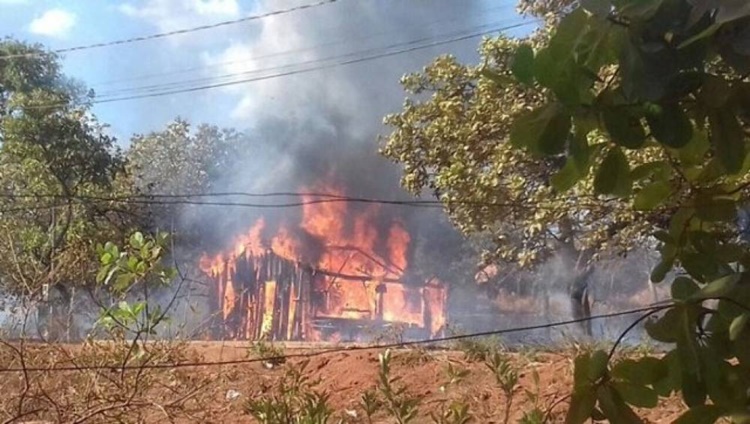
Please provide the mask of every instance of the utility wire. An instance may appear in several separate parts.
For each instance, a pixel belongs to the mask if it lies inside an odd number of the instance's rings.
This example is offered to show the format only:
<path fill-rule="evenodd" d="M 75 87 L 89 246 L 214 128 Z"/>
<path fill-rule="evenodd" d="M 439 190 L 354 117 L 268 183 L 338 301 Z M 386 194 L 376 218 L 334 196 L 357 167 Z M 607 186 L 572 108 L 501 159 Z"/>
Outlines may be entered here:
<path fill-rule="evenodd" d="M 462 205 L 484 207 L 555 209 L 560 206 L 541 202 L 518 201 L 500 202 L 460 201 L 422 200 L 404 200 L 371 198 L 363 197 L 333 196 L 314 199 L 281 203 L 262 203 L 219 201 L 200 201 L 178 196 L 164 195 L 169 197 L 129 196 L 112 197 L 79 195 L 73 196 L 51 195 L 28 195 L 0 194 L 0 198 L 17 199 L 53 199 L 82 202 L 130 204 L 143 205 L 182 205 L 236 207 L 266 209 L 276 209 L 303 207 L 310 205 L 336 203 L 352 203 L 388 205 L 414 207 L 439 208 Z M 68 202 L 55 202 L 49 204 L 37 206 L 29 206 L 24 208 L 0 209 L 0 213 L 6 213 L 39 209 L 45 209 L 68 205 Z M 593 202 L 589 205 L 576 200 L 576 205 L 581 207 L 600 208 L 608 202 Z M 211 194 L 202 194 L 204 198 Z M 244 195 L 252 195 L 250 192 Z"/>
<path fill-rule="evenodd" d="M 394 49 L 417 45 L 442 37 L 450 37 L 450 39 L 467 35 L 476 36 L 478 29 L 488 29 L 490 33 L 510 22 L 518 23 L 517 19 L 511 20 L 506 20 L 480 25 L 469 29 L 448 33 L 437 37 L 431 36 L 393 44 L 350 52 L 334 56 L 287 64 L 279 66 L 213 76 L 169 82 L 165 82 L 133 87 L 123 87 L 101 92 L 97 92 L 94 86 L 97 99 L 104 99 L 119 95 L 141 93 L 156 92 L 167 89 L 189 88 L 193 85 L 203 83 L 227 81 L 238 77 L 256 75 L 293 69 L 306 65 L 319 66 L 331 61 L 339 61 L 350 58 L 356 58 L 363 54 L 378 54 Z"/>
<path fill-rule="evenodd" d="M 362 57 L 322 64 L 301 69 L 296 69 L 278 73 L 230 81 L 207 84 L 186 88 L 166 89 L 162 91 L 101 99 L 93 99 L 90 103 L 95 104 L 116 102 L 139 99 L 202 91 L 206 90 L 280 78 L 322 70 L 335 68 L 384 58 L 466 40 L 483 36 L 507 30 L 531 25 L 536 22 L 525 22 L 486 30 L 425 44 L 382 53 L 372 54 Z"/>
<path fill-rule="evenodd" d="M 85 104 L 94 104 L 118 102 L 123 101 L 164 96 L 201 91 L 273 79 L 306 73 L 325 69 L 329 69 L 393 56 L 479 37 L 482 36 L 535 24 L 538 21 L 529 21 L 483 31 L 476 32 L 461 36 L 417 46 L 345 60 L 299 69 L 289 70 L 289 71 L 232 81 L 201 85 L 187 88 L 181 88 L 143 94 L 137 94 L 126 96 L 87 100 Z M 36 109 L 65 106 L 69 104 L 60 102 L 25 106 L 26 109 Z"/>
<path fill-rule="evenodd" d="M 340 45 L 359 40 L 366 40 L 385 35 L 392 35 L 392 31 L 386 31 L 362 35 L 347 35 L 345 38 L 296 49 L 286 50 L 255 56 L 249 59 L 242 59 L 213 63 L 208 65 L 194 66 L 162 72 L 149 73 L 114 79 L 100 81 L 92 83 L 93 88 L 107 86 L 118 85 L 123 82 L 127 82 L 153 79 L 166 76 L 199 72 L 230 65 L 241 64 L 283 56 L 321 50 L 321 48 Z M 459 17 L 454 17 L 430 22 L 422 26 L 424 29 L 430 27 L 447 22 L 453 22 L 459 19 Z M 476 11 L 482 15 L 499 10 L 507 9 L 507 6 L 500 6 Z"/>
<path fill-rule="evenodd" d="M 270 358 L 257 358 L 217 361 L 204 361 L 157 364 L 127 365 L 88 365 L 49 367 L 45 368 L 39 367 L 28 367 L 0 368 L 0 373 L 27 372 L 50 372 L 100 370 L 110 370 L 114 371 L 152 369 L 169 369 L 234 365 L 302 358 L 308 358 L 345 352 L 375 350 L 392 349 L 420 345 L 427 345 L 480 337 L 492 336 L 554 328 L 564 326 L 591 321 L 618 317 L 642 313 L 651 313 L 655 311 L 666 309 L 670 306 L 660 305 L 627 310 L 581 318 L 542 324 L 473 333 L 436 338 L 394 343 L 346 347 L 327 349 L 316 352 L 282 355 Z"/>
<path fill-rule="evenodd" d="M 208 30 L 231 25 L 263 19 L 268 17 L 282 15 L 326 5 L 336 2 L 338 0 L 323 0 L 318 2 L 269 12 L 221 22 L 159 33 L 123 39 L 65 48 L 53 50 L 49 52 L 17 54 L 4 56 L 0 56 L 0 60 L 5 59 L 11 59 L 33 57 L 72 52 L 114 46 L 163 38 L 200 31 Z"/>

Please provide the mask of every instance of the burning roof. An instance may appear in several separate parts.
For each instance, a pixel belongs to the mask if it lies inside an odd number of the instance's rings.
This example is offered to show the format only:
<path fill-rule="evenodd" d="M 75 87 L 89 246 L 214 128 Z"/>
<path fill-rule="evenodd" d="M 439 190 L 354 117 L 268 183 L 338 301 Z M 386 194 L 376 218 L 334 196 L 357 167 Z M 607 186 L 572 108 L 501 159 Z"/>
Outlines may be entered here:
<path fill-rule="evenodd" d="M 213 256 L 205 255 L 201 260 L 201 269 L 212 278 L 216 289 L 212 294 L 212 306 L 217 313 L 213 333 L 214 338 L 251 339 L 268 338 L 276 340 L 326 340 L 361 337 L 367 328 L 399 324 L 420 332 L 422 337 L 435 336 L 444 329 L 446 318 L 447 291 L 443 284 L 435 280 L 419 286 L 403 284 L 402 280 L 408 265 L 408 254 L 411 237 L 402 223 L 396 219 L 386 219 L 376 203 L 354 210 L 344 199 L 344 192 L 329 184 L 325 187 L 311 187 L 329 194 L 322 200 L 304 194 L 302 214 L 299 222 L 269 228 L 263 218 L 258 218 L 244 235 L 237 237 L 232 249 Z"/>

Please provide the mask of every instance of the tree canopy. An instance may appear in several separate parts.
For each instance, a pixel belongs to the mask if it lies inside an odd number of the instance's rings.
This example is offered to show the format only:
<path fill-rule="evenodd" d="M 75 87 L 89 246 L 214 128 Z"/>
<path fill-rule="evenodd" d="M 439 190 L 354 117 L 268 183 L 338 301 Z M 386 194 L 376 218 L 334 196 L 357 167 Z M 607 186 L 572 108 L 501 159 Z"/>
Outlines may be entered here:
<path fill-rule="evenodd" d="M 671 282 L 672 302 L 653 309 L 641 317 L 650 336 L 673 347 L 665 357 L 611 363 L 614 350 L 582 355 L 576 360 L 575 385 L 567 422 L 582 423 L 590 417 L 624 423 L 641 422 L 630 406 L 655 407 L 657 398 L 678 391 L 690 409 L 678 422 L 713 422 L 727 416 L 735 422 L 748 422 L 750 328 L 746 325 L 750 314 L 750 252 L 736 221 L 750 189 L 749 111 L 750 103 L 750 7 L 747 2 L 728 0 L 589 0 L 567 5 L 540 35 L 518 42 L 501 38 L 483 42 L 481 67 L 466 66 L 444 56 L 420 73 L 404 78 L 406 89 L 417 96 L 406 103 L 402 112 L 385 119 L 395 128 L 382 149 L 385 155 L 405 165 L 404 185 L 417 194 L 429 188 L 445 202 L 456 223 L 468 232 L 494 231 L 500 257 L 530 262 L 563 245 L 575 245 L 580 252 L 628 247 L 656 239 L 662 258 L 651 274 L 652 281 L 661 282 L 672 268 L 683 272 Z"/>
<path fill-rule="evenodd" d="M 111 136 L 89 111 L 85 94 L 78 84 L 67 79 L 60 72 L 59 57 L 44 51 L 40 46 L 9 40 L 0 42 L 0 55 L 15 55 L 10 59 L 0 59 L 0 185 L 3 191 L 0 201 L 0 270 L 3 287 L 7 293 L 26 296 L 39 296 L 43 284 L 63 290 L 67 287 L 93 283 L 90 271 L 96 269 L 93 242 L 107 240 L 128 226 L 133 213 L 113 205 L 85 199 L 115 193 L 119 186 L 116 180 L 124 169 L 124 161 Z"/>

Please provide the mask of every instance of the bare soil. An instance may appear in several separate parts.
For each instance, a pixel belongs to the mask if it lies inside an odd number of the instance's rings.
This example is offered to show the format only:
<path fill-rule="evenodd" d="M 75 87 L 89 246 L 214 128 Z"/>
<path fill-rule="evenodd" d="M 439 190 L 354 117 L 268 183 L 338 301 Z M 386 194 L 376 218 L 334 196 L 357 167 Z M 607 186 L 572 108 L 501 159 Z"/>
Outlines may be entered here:
<path fill-rule="evenodd" d="M 466 401 L 477 423 L 503 423 L 506 401 L 493 376 L 484 363 L 468 361 L 463 352 L 446 351 L 399 350 L 393 353 L 393 375 L 398 375 L 410 394 L 420 398 L 420 417 L 416 423 L 431 423 L 430 412 L 436 412 L 453 400 Z M 538 394 L 541 408 L 550 410 L 551 422 L 563 422 L 572 385 L 573 352 L 546 353 L 528 352 L 509 354 L 513 364 L 520 374 L 520 383 L 514 394 L 510 422 L 516 423 L 531 406 L 527 397 L 527 391 Z M 376 386 L 378 367 L 378 350 L 354 350 L 333 353 L 312 357 L 307 368 L 313 378 L 321 378 L 319 388 L 329 392 L 330 404 L 346 422 L 365 422 L 359 403 L 362 393 Z M 196 373 L 209 373 L 215 384 L 212 388 L 215 408 L 207 413 L 202 422 L 221 423 L 235 423 L 254 422 L 242 411 L 247 398 L 261 396 L 274 390 L 287 367 L 299 363 L 301 359 L 294 359 L 285 365 L 270 369 L 259 363 L 196 369 Z M 193 347 L 206 361 L 221 361 L 248 358 L 247 347 L 240 343 L 213 343 L 196 343 Z M 671 422 L 685 410 L 679 399 L 665 399 L 657 409 L 638 411 L 646 422 L 657 423 Z M 446 370 L 449 363 L 456 369 L 467 369 L 468 375 L 458 384 L 445 386 L 449 379 Z M 292 354 L 311 352 L 303 349 L 287 349 Z M 389 423 L 394 419 L 383 416 L 376 422 Z M 540 378 L 538 388 L 532 376 L 536 372 Z"/>
<path fill-rule="evenodd" d="M 7 422 L 17 416 L 20 399 L 26 397 L 24 418 L 29 422 L 69 422 L 94 423 L 125 422 L 140 423 L 163 422 L 188 423 L 254 423 L 245 410 L 248 399 L 258 399 L 278 392 L 280 382 L 289 369 L 298 365 L 309 355 L 308 376 L 313 380 L 320 379 L 317 389 L 329 393 L 328 403 L 336 412 L 334 423 L 368 423 L 359 402 L 363 393 L 377 384 L 379 350 L 323 346 L 304 346 L 288 344 L 284 354 L 295 356 L 282 365 L 269 368 L 262 362 L 152 370 L 123 374 L 128 378 L 121 380 L 121 371 L 28 372 L 31 385 L 27 386 L 21 373 L 4 374 L 0 382 L 0 391 L 10 395 L 0 402 L 0 420 Z M 403 349 L 393 351 L 392 374 L 400 378 L 397 384 L 406 386 L 408 395 L 420 398 L 418 423 L 433 423 L 429 413 L 436 413 L 453 401 L 459 401 L 468 405 L 476 423 L 504 423 L 507 401 L 490 371 L 483 362 L 467 360 L 465 353 L 460 351 Z M 512 398 L 509 422 L 515 423 L 535 405 L 529 400 L 529 393 L 538 396 L 538 407 L 549 412 L 549 422 L 563 422 L 571 392 L 574 351 L 546 352 L 527 351 L 506 354 L 521 378 Z M 107 347 L 86 348 L 81 345 L 48 345 L 31 348 L 26 355 L 26 365 L 46 368 L 93 362 L 85 360 L 87 349 L 94 354 L 94 364 L 112 364 L 123 352 Z M 163 363 L 241 361 L 254 358 L 246 342 L 194 342 L 164 357 Z M 679 399 L 671 398 L 662 401 L 657 409 L 638 411 L 647 423 L 670 423 L 685 410 Z M 18 368 L 20 363 L 11 350 L 2 354 L 2 368 Z M 146 391 L 129 397 L 128 387 L 118 385 L 120 381 L 149 386 Z M 465 370 L 466 374 L 459 382 L 449 385 L 448 364 L 456 370 Z M 381 412 L 373 422 L 393 424 L 394 419 Z M 116 406 L 122 402 L 129 405 L 129 409 Z M 94 414 L 103 408 L 107 414 Z"/>

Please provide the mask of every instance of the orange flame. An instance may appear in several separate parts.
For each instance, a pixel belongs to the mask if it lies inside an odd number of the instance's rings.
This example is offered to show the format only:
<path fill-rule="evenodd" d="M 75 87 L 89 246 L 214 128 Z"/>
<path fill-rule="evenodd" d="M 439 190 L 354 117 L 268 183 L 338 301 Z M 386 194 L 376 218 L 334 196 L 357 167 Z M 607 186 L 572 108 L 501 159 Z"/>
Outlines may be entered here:
<path fill-rule="evenodd" d="M 296 226 L 284 225 L 276 229 L 268 229 L 263 218 L 258 219 L 244 235 L 238 236 L 229 252 L 215 256 L 203 255 L 199 264 L 201 269 L 218 281 L 218 298 L 225 323 L 234 309 L 244 305 L 241 313 L 245 322 L 253 319 L 262 321 L 263 331 L 269 331 L 271 321 L 279 318 L 283 323 L 285 337 L 292 334 L 298 314 L 312 314 L 312 319 L 331 318 L 355 320 L 378 320 L 403 323 L 425 328 L 435 335 L 444 324 L 444 291 L 436 284 L 420 288 L 406 286 L 398 282 L 408 265 L 408 254 L 411 237 L 401 222 L 393 221 L 384 229 L 380 205 L 370 205 L 363 209 L 350 210 L 349 203 L 303 194 L 302 218 Z M 284 292 L 281 282 L 265 281 L 265 289 L 258 300 L 244 300 L 240 281 L 232 281 L 238 269 L 237 260 L 241 258 L 261 258 L 269 252 L 292 263 L 307 261 L 315 269 L 324 271 L 311 288 L 317 294 L 313 305 L 296 304 L 305 292 L 305 288 L 293 287 Z M 332 184 L 318 185 L 303 189 L 310 192 L 326 192 L 333 196 L 343 196 L 345 191 Z M 252 337 L 249 330 L 243 329 L 234 333 Z M 284 308 L 277 317 L 270 309 Z M 309 324 L 309 318 L 304 318 L 305 325 Z"/>

